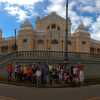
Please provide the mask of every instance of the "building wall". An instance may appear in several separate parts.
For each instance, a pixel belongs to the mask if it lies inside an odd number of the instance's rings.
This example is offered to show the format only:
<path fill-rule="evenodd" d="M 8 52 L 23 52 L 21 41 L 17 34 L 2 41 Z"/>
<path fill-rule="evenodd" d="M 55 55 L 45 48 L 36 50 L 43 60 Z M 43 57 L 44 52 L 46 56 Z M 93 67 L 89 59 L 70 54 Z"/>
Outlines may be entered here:
<path fill-rule="evenodd" d="M 74 33 L 73 40 L 73 47 L 74 45 L 73 49 L 76 51 L 74 52 L 80 52 L 89 53 L 90 51 L 90 34 L 88 33 L 79 31 L 79 32 Z"/>
<path fill-rule="evenodd" d="M 24 21 L 26 22 L 21 23 L 21 26 L 18 32 L 17 41 L 18 51 L 22 51 L 39 50 L 43 50 L 60 51 L 65 51 L 65 41 L 66 25 L 66 20 L 59 16 L 55 13 L 54 12 L 43 18 L 39 18 L 39 16 L 36 21 L 36 25 L 34 29 L 32 27 L 31 23 L 28 21 Z M 68 33 L 68 42 L 67 40 L 68 46 L 68 51 L 71 52 L 75 52 L 96 53 L 100 53 L 100 42 L 91 39 L 90 33 L 86 32 L 84 26 L 81 24 L 75 32 L 71 35 L 71 22 L 68 18 L 68 28 L 69 26 Z M 2 33 L 0 33 L 0 51 L 2 54 L 2 51 L 8 52 L 12 52 L 16 50 L 13 47 L 15 43 L 15 38 L 12 38 L 8 39 L 8 42 L 6 47 L 3 47 L 3 42 Z"/>
<path fill-rule="evenodd" d="M 66 20 L 62 18 L 57 15 L 55 14 L 57 13 L 52 12 L 54 13 L 52 13 L 48 16 L 44 17 L 43 19 L 39 19 L 39 17 L 36 23 L 36 27 L 35 30 L 37 31 L 44 32 L 45 37 L 44 40 L 47 41 L 47 42 L 44 48 L 49 49 L 47 50 L 58 51 L 64 51 L 65 39 L 66 24 Z"/>
<path fill-rule="evenodd" d="M 34 34 L 33 30 L 31 29 L 23 29 L 25 30 L 20 29 L 18 36 L 17 43 L 18 47 L 18 51 L 25 51 L 29 50 L 27 51 L 32 50 L 36 47 L 34 47 L 35 45 L 34 44 L 34 40 L 35 40 L 33 36 Z"/>

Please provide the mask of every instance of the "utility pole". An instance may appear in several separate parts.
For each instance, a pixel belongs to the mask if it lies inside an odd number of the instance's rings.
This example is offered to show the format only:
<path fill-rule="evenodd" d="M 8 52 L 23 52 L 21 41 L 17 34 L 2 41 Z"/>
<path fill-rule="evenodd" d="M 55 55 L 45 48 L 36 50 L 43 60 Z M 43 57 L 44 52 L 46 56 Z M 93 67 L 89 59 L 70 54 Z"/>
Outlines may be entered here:
<path fill-rule="evenodd" d="M 15 38 L 15 51 L 17 51 L 17 47 L 16 38 L 16 29 L 14 30 Z"/>
<path fill-rule="evenodd" d="M 64 58 L 64 63 L 68 63 L 68 0 L 66 2 L 66 26 L 65 39 L 65 45 Z"/>

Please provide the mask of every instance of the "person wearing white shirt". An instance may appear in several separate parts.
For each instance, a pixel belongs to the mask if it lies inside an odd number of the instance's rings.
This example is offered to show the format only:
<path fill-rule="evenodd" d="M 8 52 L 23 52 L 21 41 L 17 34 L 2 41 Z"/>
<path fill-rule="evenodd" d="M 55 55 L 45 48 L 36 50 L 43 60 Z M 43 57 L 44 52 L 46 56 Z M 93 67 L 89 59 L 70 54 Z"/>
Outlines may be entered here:
<path fill-rule="evenodd" d="M 41 77 L 42 73 L 40 69 L 38 68 L 36 72 L 36 75 L 37 87 L 39 87 L 41 83 Z"/>

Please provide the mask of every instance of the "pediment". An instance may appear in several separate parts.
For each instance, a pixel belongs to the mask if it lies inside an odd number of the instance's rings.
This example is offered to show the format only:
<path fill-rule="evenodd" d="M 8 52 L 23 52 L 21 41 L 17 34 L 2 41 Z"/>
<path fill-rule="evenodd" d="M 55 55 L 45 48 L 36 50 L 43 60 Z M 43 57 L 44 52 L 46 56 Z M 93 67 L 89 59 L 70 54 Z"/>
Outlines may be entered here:
<path fill-rule="evenodd" d="M 66 19 L 65 19 L 54 12 L 53 12 L 47 16 L 46 16 L 40 20 L 42 21 L 46 20 L 45 21 L 47 20 L 54 21 L 61 21 L 59 20 L 64 21 L 66 21 Z"/>

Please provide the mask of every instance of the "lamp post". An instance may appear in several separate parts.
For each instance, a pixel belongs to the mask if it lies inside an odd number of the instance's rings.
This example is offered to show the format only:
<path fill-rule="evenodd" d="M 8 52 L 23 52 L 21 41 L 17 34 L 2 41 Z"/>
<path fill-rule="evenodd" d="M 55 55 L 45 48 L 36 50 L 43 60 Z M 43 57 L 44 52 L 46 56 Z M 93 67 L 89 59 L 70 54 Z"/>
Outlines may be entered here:
<path fill-rule="evenodd" d="M 16 38 L 16 29 L 14 30 L 15 38 L 15 51 L 17 51 L 17 47 Z"/>
<path fill-rule="evenodd" d="M 68 0 L 66 2 L 66 26 L 65 39 L 65 45 L 64 58 L 64 63 L 68 63 Z"/>

